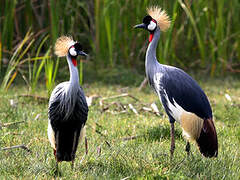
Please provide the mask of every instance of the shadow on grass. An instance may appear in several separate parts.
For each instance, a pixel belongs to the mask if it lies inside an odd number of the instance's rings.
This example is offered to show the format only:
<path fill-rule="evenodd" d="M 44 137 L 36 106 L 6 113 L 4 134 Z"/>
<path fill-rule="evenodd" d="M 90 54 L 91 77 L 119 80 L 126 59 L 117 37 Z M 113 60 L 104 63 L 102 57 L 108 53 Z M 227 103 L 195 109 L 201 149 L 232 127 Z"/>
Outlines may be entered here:
<path fill-rule="evenodd" d="M 169 140 L 170 138 L 170 124 L 168 125 L 152 127 L 151 128 L 147 130 L 148 131 L 144 133 L 144 138 L 149 141 L 159 141 L 161 139 L 165 139 Z M 176 127 L 175 130 L 175 139 L 179 139 L 182 138 L 180 130 L 179 131 Z"/>

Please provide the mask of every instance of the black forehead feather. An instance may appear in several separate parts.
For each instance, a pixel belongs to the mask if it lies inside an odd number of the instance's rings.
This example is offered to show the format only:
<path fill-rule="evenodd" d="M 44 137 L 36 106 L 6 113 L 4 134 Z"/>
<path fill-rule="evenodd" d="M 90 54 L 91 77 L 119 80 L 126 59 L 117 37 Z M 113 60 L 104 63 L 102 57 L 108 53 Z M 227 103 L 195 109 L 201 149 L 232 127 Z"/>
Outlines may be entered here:
<path fill-rule="evenodd" d="M 149 24 L 152 19 L 152 17 L 148 15 L 144 17 L 143 20 L 144 25 L 145 24 Z"/>
<path fill-rule="evenodd" d="M 81 52 L 82 48 L 81 44 L 77 42 L 77 43 L 74 44 L 74 46 L 76 50 L 80 50 Z"/>

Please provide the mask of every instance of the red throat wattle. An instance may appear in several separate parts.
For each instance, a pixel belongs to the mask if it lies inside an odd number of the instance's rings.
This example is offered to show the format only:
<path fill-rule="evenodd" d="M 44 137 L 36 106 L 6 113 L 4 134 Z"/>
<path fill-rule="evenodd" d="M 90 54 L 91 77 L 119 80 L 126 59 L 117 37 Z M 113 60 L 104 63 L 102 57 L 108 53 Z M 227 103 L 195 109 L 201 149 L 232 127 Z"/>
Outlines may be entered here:
<path fill-rule="evenodd" d="M 72 62 L 74 66 L 77 66 L 77 60 L 73 58 L 72 57 Z"/>
<path fill-rule="evenodd" d="M 152 32 L 149 37 L 149 43 L 152 41 L 153 37 L 154 34 Z"/>
<path fill-rule="evenodd" d="M 149 37 L 149 42 L 152 42 L 153 36 L 152 32 Z"/>

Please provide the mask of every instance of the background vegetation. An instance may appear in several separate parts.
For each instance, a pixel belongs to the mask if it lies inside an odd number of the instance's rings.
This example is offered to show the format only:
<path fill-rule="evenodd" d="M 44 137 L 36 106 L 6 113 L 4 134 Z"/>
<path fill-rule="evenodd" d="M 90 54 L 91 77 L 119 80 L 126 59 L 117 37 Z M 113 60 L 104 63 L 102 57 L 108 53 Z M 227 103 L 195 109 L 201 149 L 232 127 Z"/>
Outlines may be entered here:
<path fill-rule="evenodd" d="M 226 74 L 229 72 L 240 72 L 240 28 L 239 15 L 240 4 L 239 0 L 225 1 L 212 1 L 170 0 L 166 1 L 146 0 L 141 1 L 133 0 L 85 0 L 81 1 L 59 0 L 41 0 L 37 1 L 33 0 L 11 0 L 13 1 L 2 0 L 0 8 L 0 67 L 2 75 L 7 75 L 5 80 L 3 81 L 2 88 L 7 88 L 18 74 L 22 77 L 33 92 L 39 79 L 45 74 L 46 87 L 50 92 L 54 82 L 54 75 L 58 68 L 59 63 L 54 55 L 53 56 L 52 47 L 57 37 L 64 34 L 71 35 L 83 44 L 85 50 L 90 54 L 91 60 L 96 70 L 103 68 L 121 67 L 135 69 L 142 72 L 143 68 L 145 51 L 147 44 L 148 32 L 133 30 L 133 25 L 139 23 L 146 14 L 146 7 L 152 5 L 159 5 L 165 9 L 169 15 L 172 21 L 172 25 L 170 29 L 167 33 L 162 33 L 161 40 L 159 44 L 157 52 L 160 62 L 191 70 L 204 70 L 204 72 L 213 76 Z M 44 69 L 46 73 L 41 73 Z M 12 67 L 7 68 L 8 64 Z M 63 63 L 60 63 L 61 68 Z"/>

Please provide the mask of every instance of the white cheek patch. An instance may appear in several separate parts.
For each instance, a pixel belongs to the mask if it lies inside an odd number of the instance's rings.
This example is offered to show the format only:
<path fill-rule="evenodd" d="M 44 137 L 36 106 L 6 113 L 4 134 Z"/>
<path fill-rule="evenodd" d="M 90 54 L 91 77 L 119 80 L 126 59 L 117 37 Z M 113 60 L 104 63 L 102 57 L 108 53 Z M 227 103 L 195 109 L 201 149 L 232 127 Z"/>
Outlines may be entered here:
<path fill-rule="evenodd" d="M 77 55 L 77 51 L 76 53 L 75 48 L 71 47 L 73 48 L 70 48 L 69 52 L 71 56 L 76 56 Z"/>
<path fill-rule="evenodd" d="M 148 26 L 148 30 L 153 31 L 156 27 L 157 26 L 155 22 L 151 21 L 149 25 Z"/>

